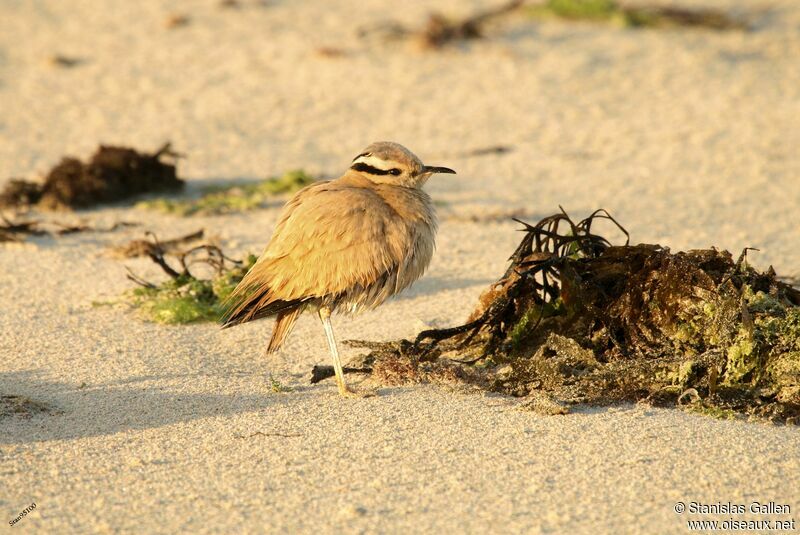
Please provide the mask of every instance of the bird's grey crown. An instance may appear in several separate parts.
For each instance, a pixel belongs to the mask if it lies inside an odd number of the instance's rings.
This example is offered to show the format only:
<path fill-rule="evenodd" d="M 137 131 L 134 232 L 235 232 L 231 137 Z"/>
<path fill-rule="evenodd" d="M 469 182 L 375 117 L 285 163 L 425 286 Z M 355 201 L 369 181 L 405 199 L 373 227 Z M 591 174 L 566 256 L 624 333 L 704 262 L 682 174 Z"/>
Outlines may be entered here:
<path fill-rule="evenodd" d="M 419 158 L 410 151 L 398 143 L 385 141 L 372 143 L 353 159 L 351 169 L 374 175 L 398 174 L 405 173 L 412 175 L 419 173 L 423 168 L 423 164 Z"/>

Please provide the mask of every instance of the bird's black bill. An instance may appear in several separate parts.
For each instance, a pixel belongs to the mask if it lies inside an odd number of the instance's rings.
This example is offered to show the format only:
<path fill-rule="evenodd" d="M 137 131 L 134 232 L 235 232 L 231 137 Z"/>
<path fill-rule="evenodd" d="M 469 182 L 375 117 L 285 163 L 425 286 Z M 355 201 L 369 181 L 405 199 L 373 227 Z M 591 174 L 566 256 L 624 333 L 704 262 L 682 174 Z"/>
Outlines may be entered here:
<path fill-rule="evenodd" d="M 456 174 L 456 172 L 449 168 L 445 167 L 427 166 L 423 166 L 423 173 L 437 173 Z"/>

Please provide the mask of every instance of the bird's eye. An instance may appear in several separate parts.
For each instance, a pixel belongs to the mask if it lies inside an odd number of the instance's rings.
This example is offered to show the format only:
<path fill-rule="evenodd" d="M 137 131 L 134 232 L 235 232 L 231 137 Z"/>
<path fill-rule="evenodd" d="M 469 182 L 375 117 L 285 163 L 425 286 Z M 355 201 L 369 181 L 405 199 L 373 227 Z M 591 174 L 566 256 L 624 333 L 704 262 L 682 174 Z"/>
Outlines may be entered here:
<path fill-rule="evenodd" d="M 400 175 L 401 173 L 401 171 L 400 170 L 396 168 L 393 168 L 389 170 L 389 174 L 396 176 Z"/>

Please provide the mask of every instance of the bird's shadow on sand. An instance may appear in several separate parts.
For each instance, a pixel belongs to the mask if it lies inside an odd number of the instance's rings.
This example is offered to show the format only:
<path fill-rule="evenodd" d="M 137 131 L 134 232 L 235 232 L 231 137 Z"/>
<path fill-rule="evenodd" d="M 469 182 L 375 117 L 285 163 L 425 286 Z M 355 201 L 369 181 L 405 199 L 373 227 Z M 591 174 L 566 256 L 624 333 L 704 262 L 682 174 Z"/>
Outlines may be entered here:
<path fill-rule="evenodd" d="M 295 388 L 289 395 L 281 393 L 229 394 L 192 393 L 179 391 L 163 384 L 184 384 L 189 381 L 202 379 L 200 374 L 131 377 L 121 381 L 89 385 L 80 385 L 42 380 L 35 371 L 0 373 L 0 396 L 19 395 L 45 407 L 44 411 L 29 415 L 0 416 L 0 444 L 14 444 L 64 440 L 109 435 L 127 431 L 148 429 L 211 417 L 233 415 L 256 412 L 263 413 L 265 421 L 269 419 L 269 408 L 284 404 L 302 404 L 312 393 L 311 388 Z"/>

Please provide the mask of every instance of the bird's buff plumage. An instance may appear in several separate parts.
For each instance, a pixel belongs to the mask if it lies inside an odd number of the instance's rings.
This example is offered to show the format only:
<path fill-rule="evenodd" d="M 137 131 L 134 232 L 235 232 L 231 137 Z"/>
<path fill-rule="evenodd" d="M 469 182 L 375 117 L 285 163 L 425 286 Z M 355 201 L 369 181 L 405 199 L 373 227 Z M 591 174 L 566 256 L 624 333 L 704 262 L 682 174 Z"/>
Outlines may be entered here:
<path fill-rule="evenodd" d="M 225 327 L 275 315 L 277 320 L 268 349 L 270 353 L 281 347 L 300 314 L 309 306 L 318 310 L 326 328 L 340 388 L 344 393 L 351 392 L 345 387 L 328 318 L 333 311 L 353 312 L 373 308 L 409 286 L 423 274 L 432 257 L 437 224 L 432 200 L 421 188 L 433 173 L 455 173 L 447 168 L 426 166 L 408 150 L 396 143 L 380 142 L 369 146 L 356 157 L 347 172 L 338 179 L 315 183 L 298 192 L 284 207 L 267 248 L 236 288 L 227 303 L 227 312 L 222 320 Z"/>

